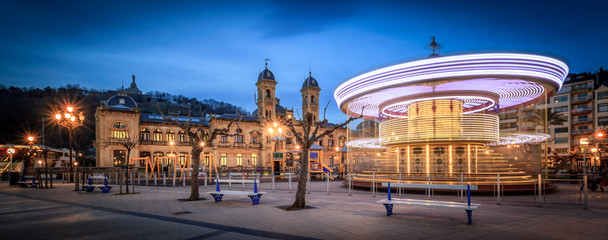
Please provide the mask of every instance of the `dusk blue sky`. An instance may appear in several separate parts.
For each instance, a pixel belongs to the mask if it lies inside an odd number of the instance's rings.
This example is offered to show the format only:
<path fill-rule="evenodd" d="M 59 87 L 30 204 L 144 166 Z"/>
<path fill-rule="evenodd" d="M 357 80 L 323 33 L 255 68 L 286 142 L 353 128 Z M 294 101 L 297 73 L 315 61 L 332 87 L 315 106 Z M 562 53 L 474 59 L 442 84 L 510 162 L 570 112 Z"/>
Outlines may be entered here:
<path fill-rule="evenodd" d="M 123 81 L 127 87 L 134 73 L 139 89 L 145 92 L 157 90 L 202 99 L 211 98 L 241 106 L 251 112 L 256 109 L 253 98 L 258 73 L 263 69 L 266 56 L 270 58 L 269 67 L 278 81 L 277 94 L 283 106 L 301 111 L 300 87 L 311 66 L 313 75 L 322 87 L 320 103 L 331 102 L 327 118 L 333 122 L 342 121 L 347 117 L 339 111 L 333 98 L 333 90 L 341 83 L 355 76 L 377 68 L 427 57 L 432 52 L 428 45 L 433 35 L 442 46 L 440 55 L 486 52 L 517 52 L 541 54 L 559 58 L 568 63 L 572 73 L 595 71 L 608 65 L 608 18 L 605 14 L 608 7 L 608 1 L 382 1 L 349 1 L 115 1 L 0 1 L 0 84 L 24 87 L 57 87 L 74 84 L 93 89 L 118 89 Z"/>

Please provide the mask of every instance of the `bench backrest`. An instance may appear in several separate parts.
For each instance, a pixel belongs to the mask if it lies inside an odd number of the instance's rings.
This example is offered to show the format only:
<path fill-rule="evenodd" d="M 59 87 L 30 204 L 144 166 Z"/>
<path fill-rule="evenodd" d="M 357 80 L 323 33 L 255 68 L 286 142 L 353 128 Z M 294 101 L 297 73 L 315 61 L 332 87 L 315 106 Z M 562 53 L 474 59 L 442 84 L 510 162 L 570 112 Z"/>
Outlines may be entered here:
<path fill-rule="evenodd" d="M 428 184 L 408 183 L 391 183 L 391 187 L 400 187 L 409 188 L 430 189 L 441 189 L 460 190 L 467 190 L 467 185 L 461 185 L 439 184 Z M 470 186 L 470 190 L 478 190 L 478 186 L 476 185 L 468 185 Z M 384 187 L 388 187 L 388 183 L 383 181 L 382 186 Z"/>
<path fill-rule="evenodd" d="M 254 181 L 259 184 L 259 180 L 257 179 L 218 179 L 217 181 L 221 183 L 254 183 Z"/>

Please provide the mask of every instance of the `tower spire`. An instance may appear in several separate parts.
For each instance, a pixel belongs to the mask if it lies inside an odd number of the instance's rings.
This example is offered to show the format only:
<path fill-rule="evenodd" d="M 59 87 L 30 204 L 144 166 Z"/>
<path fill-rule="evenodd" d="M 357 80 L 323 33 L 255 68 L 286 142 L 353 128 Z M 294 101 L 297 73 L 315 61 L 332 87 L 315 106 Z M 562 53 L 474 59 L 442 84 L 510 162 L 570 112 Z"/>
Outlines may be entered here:
<path fill-rule="evenodd" d="M 265 69 L 267 69 L 268 61 L 272 60 L 268 58 L 268 54 L 266 54 L 266 58 L 264 59 L 265 61 Z"/>

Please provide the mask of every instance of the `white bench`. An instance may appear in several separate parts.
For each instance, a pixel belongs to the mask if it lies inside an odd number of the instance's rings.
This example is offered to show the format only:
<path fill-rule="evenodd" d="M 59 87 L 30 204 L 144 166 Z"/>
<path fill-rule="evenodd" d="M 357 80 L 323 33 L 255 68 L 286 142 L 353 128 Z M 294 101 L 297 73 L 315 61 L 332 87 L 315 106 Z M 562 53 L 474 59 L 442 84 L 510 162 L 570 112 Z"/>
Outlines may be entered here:
<path fill-rule="evenodd" d="M 107 177 L 103 176 L 89 176 L 88 179 L 88 185 L 81 185 L 82 189 L 87 191 L 88 192 L 93 192 L 95 188 L 100 188 L 103 193 L 109 193 L 111 189 L 113 186 L 107 184 Z M 99 184 L 93 184 L 92 181 L 95 180 L 104 180 L 104 184 L 103 185 Z"/>
<path fill-rule="evenodd" d="M 17 182 L 20 187 L 30 187 L 35 188 L 37 187 L 37 183 L 35 181 L 35 176 L 23 176 L 22 179 L 22 181 Z M 31 180 L 29 183 L 28 180 Z"/>
<path fill-rule="evenodd" d="M 476 190 L 479 188 L 475 185 L 459 185 L 437 184 L 423 184 L 401 183 L 389 183 L 383 182 L 382 187 L 388 187 L 388 198 L 376 202 L 384 205 L 387 211 L 387 216 L 393 215 L 393 205 L 396 204 L 429 207 L 460 209 L 467 211 L 468 224 L 472 224 L 472 211 L 477 209 L 481 204 L 471 204 L 470 199 L 470 190 Z M 391 199 L 391 185 L 394 187 L 413 188 L 424 189 L 439 189 L 462 190 L 467 190 L 467 203 L 442 201 L 411 199 Z"/>
<path fill-rule="evenodd" d="M 221 202 L 224 195 L 233 195 L 248 196 L 252 201 L 252 205 L 258 205 L 260 199 L 263 194 L 266 194 L 266 192 L 257 192 L 257 185 L 260 181 L 256 179 L 216 179 L 216 191 L 210 192 L 206 192 L 213 196 L 216 202 Z M 226 183 L 226 182 L 230 183 L 234 182 L 245 183 L 254 183 L 254 191 L 244 191 L 220 190 L 219 182 Z"/>

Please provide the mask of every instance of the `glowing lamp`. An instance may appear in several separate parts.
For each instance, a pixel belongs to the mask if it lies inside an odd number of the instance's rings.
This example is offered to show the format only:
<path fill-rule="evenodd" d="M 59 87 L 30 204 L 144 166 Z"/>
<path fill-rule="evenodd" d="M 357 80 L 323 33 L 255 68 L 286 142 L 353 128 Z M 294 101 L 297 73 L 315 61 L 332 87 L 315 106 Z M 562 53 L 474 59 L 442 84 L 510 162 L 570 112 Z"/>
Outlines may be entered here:
<path fill-rule="evenodd" d="M 593 148 L 590 150 L 594 153 L 597 152 L 597 148 Z"/>
<path fill-rule="evenodd" d="M 30 136 L 28 138 L 29 143 L 30 142 L 34 141 L 34 137 Z"/>
<path fill-rule="evenodd" d="M 278 128 L 278 132 L 281 133 L 282 133 L 282 128 Z"/>
<path fill-rule="evenodd" d="M 69 113 L 65 113 L 64 115 L 66 119 L 69 119 L 71 116 L 71 114 Z"/>
<path fill-rule="evenodd" d="M 277 127 L 278 125 L 275 121 L 273 124 L 274 127 Z"/>
<path fill-rule="evenodd" d="M 597 137 L 601 138 L 605 135 L 601 132 L 598 132 L 597 135 Z"/>
<path fill-rule="evenodd" d="M 67 108 L 68 112 L 73 112 L 74 108 L 73 110 L 73 107 L 68 106 Z"/>
<path fill-rule="evenodd" d="M 76 119 L 74 116 L 71 116 L 70 119 L 73 123 Z"/>
<path fill-rule="evenodd" d="M 15 153 L 15 149 L 13 148 L 9 148 L 8 150 L 7 148 L 7 153 L 11 154 L 11 155 Z"/>
<path fill-rule="evenodd" d="M 273 133 L 274 132 L 272 128 L 270 128 L 267 130 L 271 133 Z"/>
<path fill-rule="evenodd" d="M 583 138 L 581 139 L 580 139 L 579 143 L 582 145 L 588 145 L 589 143 L 587 138 Z"/>
<path fill-rule="evenodd" d="M 58 120 L 60 120 L 62 116 L 60 115 L 62 114 L 57 113 L 59 114 L 55 114 L 55 118 Z"/>

